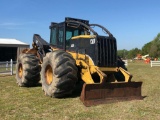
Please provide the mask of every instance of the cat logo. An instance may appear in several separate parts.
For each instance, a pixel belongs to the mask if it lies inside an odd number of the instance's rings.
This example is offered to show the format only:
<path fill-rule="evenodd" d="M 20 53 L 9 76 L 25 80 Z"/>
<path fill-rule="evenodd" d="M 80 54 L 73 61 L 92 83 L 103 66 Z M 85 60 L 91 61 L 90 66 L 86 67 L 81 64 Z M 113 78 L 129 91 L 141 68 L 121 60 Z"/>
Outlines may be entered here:
<path fill-rule="evenodd" d="M 90 44 L 95 44 L 95 39 L 90 39 Z"/>

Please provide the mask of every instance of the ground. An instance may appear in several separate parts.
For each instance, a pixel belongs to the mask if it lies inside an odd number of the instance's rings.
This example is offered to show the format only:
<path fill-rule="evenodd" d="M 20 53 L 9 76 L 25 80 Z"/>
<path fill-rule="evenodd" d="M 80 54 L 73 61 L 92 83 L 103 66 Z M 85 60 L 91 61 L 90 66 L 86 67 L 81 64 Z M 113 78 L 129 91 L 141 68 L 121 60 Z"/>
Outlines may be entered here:
<path fill-rule="evenodd" d="M 137 100 L 104 104 L 96 106 L 89 107 L 85 107 L 79 99 L 78 95 L 69 98 L 61 99 L 52 98 L 45 96 L 40 86 L 29 88 L 18 87 L 16 83 L 15 76 L 0 75 L 0 120 L 5 120 L 3 119 L 10 120 L 10 119 L 23 120 L 34 119 L 39 120 L 43 119 L 48 120 L 52 119 L 63 120 L 104 120 L 108 119 L 113 120 L 117 119 L 122 120 L 138 120 L 136 119 L 143 120 L 156 120 L 160 119 L 160 82 L 159 75 L 160 67 L 150 67 L 150 65 L 142 62 L 128 63 L 128 70 L 133 76 L 133 81 L 143 81 L 142 90 L 142 96 L 146 97 L 142 100 Z"/>

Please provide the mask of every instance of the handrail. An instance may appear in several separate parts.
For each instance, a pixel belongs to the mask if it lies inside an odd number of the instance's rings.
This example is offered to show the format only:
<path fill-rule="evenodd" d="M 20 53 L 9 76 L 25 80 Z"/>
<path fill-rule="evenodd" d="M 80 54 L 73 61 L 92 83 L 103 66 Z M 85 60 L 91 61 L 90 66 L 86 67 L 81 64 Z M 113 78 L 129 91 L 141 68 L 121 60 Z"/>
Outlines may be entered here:
<path fill-rule="evenodd" d="M 101 25 L 97 24 L 90 24 L 90 26 L 96 26 L 102 28 L 102 30 L 104 30 L 110 37 L 114 37 L 113 36 L 110 32 L 110 31 L 106 29 L 106 28 Z"/>

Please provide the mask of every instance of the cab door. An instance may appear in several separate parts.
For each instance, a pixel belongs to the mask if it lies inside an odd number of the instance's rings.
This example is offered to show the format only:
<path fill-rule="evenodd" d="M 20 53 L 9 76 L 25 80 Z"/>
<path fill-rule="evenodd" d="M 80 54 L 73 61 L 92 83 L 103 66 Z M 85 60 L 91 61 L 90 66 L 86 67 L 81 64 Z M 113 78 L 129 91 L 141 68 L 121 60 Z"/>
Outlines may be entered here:
<path fill-rule="evenodd" d="M 50 44 L 54 47 L 65 50 L 65 38 L 64 35 L 65 37 L 65 33 L 64 30 L 65 32 L 65 27 L 64 23 L 58 23 L 60 24 L 55 24 L 51 26 L 50 42 Z"/>

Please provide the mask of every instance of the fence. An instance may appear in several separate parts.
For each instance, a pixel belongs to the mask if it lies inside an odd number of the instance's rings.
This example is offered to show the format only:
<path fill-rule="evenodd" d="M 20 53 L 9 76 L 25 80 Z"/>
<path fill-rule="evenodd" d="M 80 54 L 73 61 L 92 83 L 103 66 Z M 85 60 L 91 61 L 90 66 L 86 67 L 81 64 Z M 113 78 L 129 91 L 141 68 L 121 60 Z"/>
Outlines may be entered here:
<path fill-rule="evenodd" d="M 160 61 L 150 61 L 151 67 L 156 66 L 160 66 Z"/>
<path fill-rule="evenodd" d="M 125 66 L 128 66 L 128 60 L 123 60 L 124 63 L 125 61 Z"/>
<path fill-rule="evenodd" d="M 13 75 L 13 73 L 15 69 L 15 67 L 16 61 L 12 61 L 12 58 L 10 61 L 0 62 L 0 74 L 8 74 Z"/>

